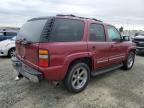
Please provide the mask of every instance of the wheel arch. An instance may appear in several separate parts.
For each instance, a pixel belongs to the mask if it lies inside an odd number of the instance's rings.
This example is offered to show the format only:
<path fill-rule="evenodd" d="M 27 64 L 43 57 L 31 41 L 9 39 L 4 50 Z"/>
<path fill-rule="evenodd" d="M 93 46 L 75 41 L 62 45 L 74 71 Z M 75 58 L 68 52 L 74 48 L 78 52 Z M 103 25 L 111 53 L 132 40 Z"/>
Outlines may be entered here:
<path fill-rule="evenodd" d="M 135 47 L 132 47 L 128 48 L 125 59 L 127 58 L 129 53 L 132 51 L 135 53 L 136 53 L 136 48 Z"/>
<path fill-rule="evenodd" d="M 66 71 L 65 78 L 66 78 L 68 74 L 68 72 L 71 66 L 75 64 L 75 63 L 82 62 L 87 64 L 90 70 L 90 72 L 93 68 L 93 64 L 92 66 L 93 62 L 92 57 L 78 57 L 80 58 L 76 58 L 72 60 L 69 64 L 67 68 L 67 73 Z"/>

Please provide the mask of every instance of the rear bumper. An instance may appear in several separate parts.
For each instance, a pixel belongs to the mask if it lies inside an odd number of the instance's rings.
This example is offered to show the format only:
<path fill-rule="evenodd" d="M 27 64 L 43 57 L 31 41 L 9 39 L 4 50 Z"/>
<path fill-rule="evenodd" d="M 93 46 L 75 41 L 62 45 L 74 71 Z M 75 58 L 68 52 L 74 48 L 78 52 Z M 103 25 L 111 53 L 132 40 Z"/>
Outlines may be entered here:
<path fill-rule="evenodd" d="M 33 82 L 37 82 L 36 83 L 42 80 L 43 78 L 42 72 L 41 74 L 39 71 L 38 71 L 30 67 L 19 60 L 15 57 L 14 57 L 10 60 L 12 60 L 12 64 L 15 69 L 26 78 Z"/>

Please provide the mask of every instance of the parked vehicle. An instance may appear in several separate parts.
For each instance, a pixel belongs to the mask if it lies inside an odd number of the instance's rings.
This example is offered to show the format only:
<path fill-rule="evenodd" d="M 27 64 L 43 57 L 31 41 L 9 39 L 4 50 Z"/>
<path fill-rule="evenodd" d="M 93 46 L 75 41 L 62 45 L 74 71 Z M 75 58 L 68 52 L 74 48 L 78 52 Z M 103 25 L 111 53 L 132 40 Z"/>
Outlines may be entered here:
<path fill-rule="evenodd" d="M 133 42 L 135 42 L 137 47 L 136 48 L 136 52 L 139 53 L 144 54 L 144 34 L 140 34 L 134 37 L 133 38 Z"/>
<path fill-rule="evenodd" d="M 11 57 L 15 56 L 15 44 L 16 36 L 10 39 L 4 40 L 0 42 L 0 56 L 7 56 Z"/>
<path fill-rule="evenodd" d="M 7 40 L 5 39 L 10 39 L 17 35 L 17 32 L 10 32 L 2 31 L 4 32 L 0 32 L 0 41 Z"/>
<path fill-rule="evenodd" d="M 62 80 L 69 91 L 77 93 L 85 89 L 90 79 L 90 76 L 94 76 L 122 67 L 127 70 L 132 68 L 134 63 L 135 57 L 135 52 L 136 48 L 135 44 L 122 38 L 118 30 L 113 26 L 109 24 L 106 24 L 101 21 L 94 19 L 79 17 L 72 15 L 58 15 L 53 17 L 48 17 L 34 18 L 26 22 L 22 27 L 17 37 L 16 42 L 16 57 L 12 59 L 13 65 L 19 73 L 20 73 L 25 77 L 34 82 L 38 82 L 44 78 L 45 79 L 53 81 L 57 81 Z"/>

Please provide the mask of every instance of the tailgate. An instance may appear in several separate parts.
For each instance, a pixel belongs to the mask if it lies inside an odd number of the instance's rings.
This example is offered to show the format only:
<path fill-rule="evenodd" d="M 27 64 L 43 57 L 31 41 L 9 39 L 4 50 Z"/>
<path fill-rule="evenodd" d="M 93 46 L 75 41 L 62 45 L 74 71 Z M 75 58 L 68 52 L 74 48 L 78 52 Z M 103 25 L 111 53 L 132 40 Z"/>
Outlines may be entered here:
<path fill-rule="evenodd" d="M 21 61 L 30 66 L 36 69 L 38 69 L 38 52 L 40 39 L 42 31 L 48 19 L 31 19 L 33 20 L 28 20 L 21 28 L 17 36 L 16 43 L 16 55 Z"/>
<path fill-rule="evenodd" d="M 26 44 L 22 44 L 21 42 L 16 41 L 16 56 L 23 62 L 27 64 L 33 66 L 31 67 L 37 68 L 38 66 L 38 55 L 39 43 Z"/>

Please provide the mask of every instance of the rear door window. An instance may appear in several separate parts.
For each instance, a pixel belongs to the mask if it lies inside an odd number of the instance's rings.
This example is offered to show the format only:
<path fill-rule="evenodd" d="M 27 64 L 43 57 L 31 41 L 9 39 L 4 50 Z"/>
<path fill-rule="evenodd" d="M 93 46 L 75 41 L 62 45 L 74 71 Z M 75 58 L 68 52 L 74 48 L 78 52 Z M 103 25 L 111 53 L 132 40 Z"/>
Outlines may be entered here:
<path fill-rule="evenodd" d="M 55 19 L 55 21 L 50 34 L 48 37 L 48 41 L 51 42 L 65 42 L 80 41 L 82 39 L 84 26 L 84 22 L 82 21 L 76 20 L 66 19 L 62 19 L 58 18 L 60 19 Z"/>
<path fill-rule="evenodd" d="M 105 41 L 105 35 L 104 26 L 101 24 L 91 24 L 90 27 L 90 31 L 89 29 L 90 35 L 89 33 L 90 39 L 90 41 Z"/>

